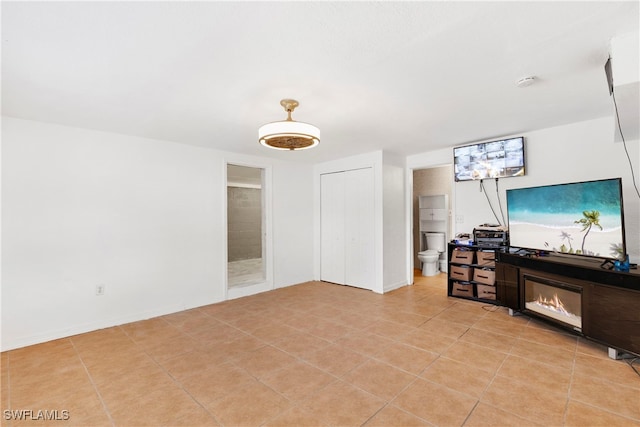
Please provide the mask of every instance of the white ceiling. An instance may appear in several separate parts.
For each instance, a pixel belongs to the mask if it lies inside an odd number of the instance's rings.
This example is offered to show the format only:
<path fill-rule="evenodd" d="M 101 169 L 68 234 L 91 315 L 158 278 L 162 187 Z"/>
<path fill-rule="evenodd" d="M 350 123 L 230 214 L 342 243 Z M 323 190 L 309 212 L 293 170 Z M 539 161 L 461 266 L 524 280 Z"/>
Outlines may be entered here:
<path fill-rule="evenodd" d="M 2 111 L 8 116 L 179 142 L 246 154 L 309 162 L 318 162 L 381 149 L 405 156 L 436 149 L 610 115 L 612 110 L 603 69 L 612 38 L 639 29 L 639 2 L 444 2 L 2 2 Z M 297 152 L 272 151 L 257 144 L 258 126 L 287 117 L 278 102 L 283 98 L 295 98 L 301 103 L 292 118 L 319 126 L 323 135 L 319 148 Z M 536 85 L 518 89 L 513 82 L 526 75 L 536 75 Z"/>

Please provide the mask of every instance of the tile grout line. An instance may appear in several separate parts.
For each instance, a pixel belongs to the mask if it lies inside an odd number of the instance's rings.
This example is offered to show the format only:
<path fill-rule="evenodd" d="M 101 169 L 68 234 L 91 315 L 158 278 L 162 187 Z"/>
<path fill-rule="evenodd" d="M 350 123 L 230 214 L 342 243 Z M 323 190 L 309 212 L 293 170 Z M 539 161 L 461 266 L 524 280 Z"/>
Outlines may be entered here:
<path fill-rule="evenodd" d="M 462 426 L 464 426 L 470 418 L 476 409 L 479 404 L 481 403 L 479 399 L 480 398 L 476 399 L 476 402 L 473 407 L 467 415 L 465 419 L 463 421 L 461 425 Z"/>
<path fill-rule="evenodd" d="M 478 323 L 484 319 L 490 320 L 494 315 L 490 313 L 497 310 L 491 310 L 491 312 L 485 313 L 479 318 L 475 320 L 471 326 L 463 325 L 467 327 L 464 332 L 457 337 L 447 337 L 451 342 L 447 348 L 440 353 L 419 348 L 400 340 L 397 335 L 393 336 L 383 335 L 379 333 L 370 331 L 368 328 L 354 330 L 338 338 L 334 338 L 330 340 L 325 338 L 319 337 L 321 339 L 327 341 L 328 345 L 334 345 L 338 346 L 337 342 L 343 337 L 353 333 L 366 333 L 390 340 L 384 345 L 378 348 L 377 353 L 371 355 L 371 353 L 362 353 L 355 351 L 358 354 L 364 359 L 350 368 L 339 376 L 323 369 L 304 358 L 303 354 L 310 354 L 316 351 L 321 351 L 320 349 L 305 353 L 304 352 L 292 353 L 278 346 L 278 339 L 260 338 L 246 329 L 242 329 L 224 320 L 220 320 L 225 316 L 216 317 L 202 311 L 206 316 L 215 320 L 221 324 L 225 324 L 238 331 L 244 336 L 249 336 L 254 338 L 264 345 L 260 349 L 269 346 L 293 357 L 297 363 L 303 363 L 314 368 L 318 369 L 333 378 L 328 383 L 314 390 L 306 395 L 299 401 L 287 399 L 285 395 L 272 388 L 267 384 L 263 382 L 265 376 L 261 374 L 261 378 L 255 376 L 245 369 L 236 364 L 237 358 L 224 358 L 224 363 L 230 363 L 234 366 L 236 366 L 259 383 L 268 388 L 291 404 L 287 406 L 283 406 L 284 410 L 281 410 L 280 413 L 263 422 L 263 424 L 271 422 L 283 414 L 295 407 L 300 407 L 300 403 L 312 400 L 315 395 L 338 381 L 346 384 L 369 395 L 380 399 L 384 404 L 374 412 L 364 423 L 370 422 L 374 418 L 382 411 L 386 408 L 392 407 L 412 416 L 428 422 L 428 421 L 414 414 L 396 406 L 393 403 L 400 395 L 406 392 L 408 388 L 417 383 L 421 380 L 447 388 L 461 394 L 469 396 L 465 393 L 422 377 L 420 375 L 424 374 L 436 361 L 446 358 L 443 354 L 453 345 L 457 343 L 464 344 L 471 344 L 483 347 L 483 345 L 475 343 L 471 341 L 465 341 L 463 338 L 468 335 L 470 336 L 473 329 L 491 332 L 498 334 L 502 333 L 490 329 L 491 324 L 486 324 L 486 329 L 479 328 L 475 328 Z M 345 376 L 369 362 L 370 361 L 376 361 L 400 370 L 414 377 L 400 391 L 390 398 L 385 398 L 364 389 L 359 386 L 344 379 Z M 499 373 L 509 357 L 518 358 L 525 358 L 534 361 L 535 359 L 531 356 L 521 356 L 523 347 L 517 347 L 521 339 L 523 344 L 526 342 L 535 343 L 545 347 L 554 347 L 547 342 L 554 342 L 543 339 L 542 342 L 535 341 L 538 337 L 538 330 L 542 333 L 554 333 L 554 330 L 540 329 L 532 325 L 531 319 L 528 319 L 523 328 L 520 328 L 513 336 L 510 334 L 506 336 L 514 338 L 510 343 L 509 347 L 501 347 L 507 351 L 499 351 L 507 355 L 501 362 L 484 388 L 479 395 L 479 397 L 472 396 L 476 401 L 463 422 L 462 425 L 466 424 L 477 409 L 480 403 L 517 416 L 523 420 L 528 419 L 505 408 L 509 407 L 490 405 L 481 401 L 481 399 L 487 396 L 488 389 L 495 383 L 496 377 L 507 378 L 504 374 L 499 375 Z M 430 362 L 416 374 L 407 371 L 384 360 L 379 359 L 375 356 L 388 347 L 394 345 L 394 343 L 403 345 L 419 350 L 437 354 L 437 357 Z M 632 421 L 639 421 L 632 417 L 610 409 L 603 408 L 575 399 L 571 398 L 572 392 L 578 392 L 579 382 L 576 382 L 576 374 L 583 365 L 577 360 L 579 355 L 588 356 L 589 359 L 597 357 L 580 349 L 580 341 L 579 339 L 574 342 L 572 350 L 569 354 L 573 353 L 573 357 L 570 370 L 568 368 L 570 381 L 567 390 L 565 406 L 561 413 L 560 404 L 556 415 L 562 414 L 562 424 L 566 425 L 569 414 L 569 405 L 571 401 L 578 402 L 592 408 Z M 385 317 L 378 318 L 381 322 L 382 320 L 404 326 L 408 329 L 416 330 L 420 328 L 429 330 L 422 327 L 437 316 L 452 308 L 452 314 L 445 317 L 451 318 L 454 314 L 453 311 L 467 307 L 461 307 L 454 309 L 452 304 L 445 308 L 437 307 L 441 310 L 435 315 L 422 322 L 417 326 L 401 323 L 386 317 L 388 312 L 390 314 L 395 310 L 400 310 L 402 313 L 417 314 L 405 308 L 410 306 L 405 303 L 405 294 L 390 300 L 389 304 L 382 304 L 374 301 L 375 311 L 381 310 L 380 313 L 385 313 Z M 124 335 L 145 354 L 152 359 L 154 364 L 156 365 L 172 379 L 173 383 L 189 396 L 194 401 L 208 413 L 216 422 L 220 422 L 187 390 L 177 378 L 172 376 L 164 367 L 161 355 L 154 357 L 149 353 L 150 349 L 132 339 L 125 329 L 121 329 Z M 86 374 L 87 374 L 92 385 L 99 398 L 112 426 L 114 426 L 115 422 L 112 417 L 100 392 L 96 383 L 83 359 L 80 355 L 80 350 L 83 348 L 80 341 L 77 342 L 78 346 L 74 340 L 70 339 L 73 348 L 76 356 L 82 364 Z M 317 296 L 321 301 L 323 306 L 328 304 L 333 300 L 334 306 L 338 306 L 343 313 L 350 313 L 348 309 L 343 309 L 346 305 L 347 300 L 343 298 L 338 298 L 332 293 L 324 296 L 320 293 L 314 293 L 308 298 L 304 298 L 305 306 L 309 309 L 314 309 L 311 304 L 305 303 Z M 278 298 L 271 298 L 267 299 L 253 300 L 253 303 L 246 303 L 240 307 L 243 315 L 250 315 L 252 309 L 260 306 L 260 304 L 264 304 L 270 307 L 278 303 Z M 11 361 L 19 359 L 11 358 L 7 353 L 7 363 L 8 367 L 7 372 L 8 383 L 7 392 L 9 398 L 7 402 L 11 407 L 11 393 L 14 389 L 10 381 L 11 369 Z M 286 309 L 295 311 L 294 315 L 305 312 L 302 310 L 298 311 L 290 308 L 295 302 L 297 297 L 301 293 L 292 293 L 288 294 L 283 294 L 287 302 Z M 192 330 L 187 328 L 179 328 L 170 322 L 165 317 L 164 321 L 179 332 L 179 336 L 192 338 L 198 340 L 192 334 Z M 308 330 L 299 329 L 292 327 L 308 337 L 318 337 Z M 619 384 L 614 381 L 615 377 L 602 377 L 601 380 L 611 384 Z M 316 317 L 326 319 L 321 314 L 322 307 L 318 307 L 320 311 L 315 311 Z M 364 308 L 359 307 L 352 312 L 357 313 L 364 312 Z M 248 354 L 258 350 L 242 351 L 242 354 Z M 279 372 L 292 364 L 289 364 L 273 372 Z M 260 311 L 263 315 L 268 316 L 270 312 L 264 311 Z M 188 352 L 184 352 L 174 357 L 182 357 Z M 551 362 L 538 362 L 551 366 Z M 183 415 L 177 422 L 187 419 Z M 328 314 L 327 320 L 331 320 L 332 314 Z M 354 351 L 349 348 L 340 346 L 345 350 Z M 499 325 L 498 331 L 506 330 Z M 404 320 L 412 320 L 409 318 L 398 317 Z M 243 323 L 249 328 L 252 326 L 247 323 Z M 386 333 L 389 333 L 389 330 L 380 329 Z M 285 324 L 278 320 L 277 324 Z M 345 324 L 337 321 L 341 326 Z M 493 319 L 495 320 L 503 321 L 503 319 Z M 259 305 L 255 301 L 261 301 Z M 459 319 L 465 318 L 465 316 L 461 316 Z M 236 336 L 236 340 L 242 338 Z M 212 344 L 214 341 L 207 340 Z M 213 329 L 217 324 L 211 326 Z M 396 360 L 394 356 L 391 360 Z M 526 328 L 531 325 L 530 329 Z M 195 346 L 193 350 L 197 350 Z M 425 296 L 422 299 L 429 297 Z M 164 355 L 169 354 L 165 352 Z M 88 363 L 91 361 L 87 359 Z M 277 311 L 271 311 L 277 313 Z M 426 316 L 419 314 L 421 316 Z M 454 321 L 453 323 L 458 323 Z M 397 360 L 402 361 L 402 359 Z"/>
<path fill-rule="evenodd" d="M 302 403 L 310 400 L 315 395 L 335 383 L 342 382 L 351 386 L 367 394 L 385 402 L 383 406 L 380 408 L 363 423 L 362 426 L 383 409 L 388 406 L 395 397 L 403 392 L 420 377 L 419 376 L 408 372 L 398 367 L 391 365 L 386 362 L 376 359 L 374 355 L 365 354 L 354 351 L 356 353 L 364 357 L 366 359 L 341 374 L 344 376 L 362 366 L 368 362 L 374 360 L 400 370 L 414 377 L 414 379 L 410 382 L 397 394 L 392 399 L 388 400 L 382 397 L 372 393 L 358 386 L 331 372 L 325 370 L 311 363 L 302 357 L 290 353 L 283 349 L 278 348 L 272 343 L 267 343 L 267 345 L 284 352 L 296 358 L 299 363 L 305 364 L 321 371 L 333 377 L 334 380 L 315 390 L 299 402 L 292 401 L 267 384 L 263 382 L 262 378 L 256 377 L 238 365 L 238 368 L 246 372 L 259 382 L 284 398 L 293 405 L 286 410 L 289 410 L 293 407 L 299 407 Z M 283 413 L 280 413 L 270 419 L 267 422 L 278 418 Z M 317 336 L 307 331 L 301 331 L 313 336 Z M 338 345 L 333 341 L 327 341 L 332 345 Z M 278 372 L 287 368 L 283 368 L 274 372 Z M 363 331 L 352 331 L 354 333 Z M 317 337 L 323 339 L 322 337 Z"/>
<path fill-rule="evenodd" d="M 187 390 L 183 386 L 181 382 L 177 380 L 174 376 L 169 373 L 161 363 L 152 355 L 148 353 L 146 349 L 141 347 L 141 351 L 151 359 L 155 365 L 169 377 L 173 381 L 174 385 L 184 392 L 199 406 L 208 414 L 222 427 L 223 425 L 208 409 Z M 136 346 L 141 346 L 125 331 L 127 330 L 121 330 Z M 171 324 L 166 319 L 162 319 L 168 324 Z M 180 330 L 179 331 L 182 334 L 189 335 Z M 177 358 L 185 353 L 182 353 L 176 356 Z M 175 328 L 172 324 L 171 326 Z"/>
<path fill-rule="evenodd" d="M 250 352 L 252 353 L 268 346 L 282 352 L 295 358 L 298 363 L 302 363 L 317 369 L 333 378 L 334 379 L 321 387 L 315 390 L 300 401 L 294 401 L 289 398 L 263 381 L 263 377 L 257 377 L 243 367 L 238 365 L 235 360 L 228 360 L 232 365 L 246 373 L 260 384 L 266 387 L 280 396 L 290 404 L 288 408 L 265 421 L 262 425 L 276 419 L 286 412 L 308 400 L 314 395 L 320 392 L 338 381 L 343 381 L 340 377 L 313 364 L 306 360 L 302 357 L 291 353 L 274 345 L 274 343 L 267 342 L 264 340 L 249 333 L 242 331 L 266 344 L 264 346 Z M 282 371 L 288 367 L 286 366 L 272 372 L 275 373 Z M 298 330 L 301 331 L 313 336 L 314 335 L 306 331 Z M 329 340 L 330 345 L 335 344 Z"/>
<path fill-rule="evenodd" d="M 522 328 L 518 334 L 518 335 L 514 337 L 514 341 L 509 350 L 506 354 L 506 356 L 495 371 L 493 375 L 488 383 L 477 398 L 477 403 L 474 407 L 474 409 L 470 412 L 469 416 L 471 416 L 473 412 L 476 408 L 479 403 L 482 403 L 503 411 L 503 408 L 498 408 L 488 403 L 483 402 L 482 400 L 486 393 L 493 383 L 498 376 L 498 373 L 502 367 L 509 356 L 513 355 L 512 352 L 515 345 L 515 342 L 519 339 L 523 332 L 524 328 Z M 519 415 L 512 412 L 508 412 L 521 418 L 526 419 Z"/>
<path fill-rule="evenodd" d="M 576 360 L 578 352 L 578 339 L 576 339 L 576 344 L 573 352 L 573 356 L 570 373 L 570 378 L 569 385 L 567 391 L 566 400 L 564 409 L 563 414 L 563 425 L 566 425 L 569 407 L 569 404 L 571 400 L 571 392 L 574 381 L 574 377 L 576 364 Z"/>
<path fill-rule="evenodd" d="M 584 405 L 588 406 L 597 410 L 606 412 L 617 417 L 620 417 L 631 420 L 637 423 L 640 423 L 640 415 L 637 419 L 626 414 L 614 411 L 606 407 L 597 405 L 580 399 L 571 399 L 571 392 L 575 379 L 577 358 L 579 354 L 590 358 L 594 357 L 589 354 L 583 353 L 578 350 L 579 346 L 576 346 L 576 350 L 571 370 L 571 375 L 570 384 L 568 392 L 567 405 L 565 409 L 565 419 L 568 411 L 568 404 L 572 401 L 579 402 Z M 613 381 L 605 378 L 595 378 L 599 381 L 616 385 Z M 640 391 L 637 388 L 629 387 L 634 392 Z M 621 387 L 627 387 L 626 385 Z"/>
<path fill-rule="evenodd" d="M 116 425 L 108 408 L 93 378 L 90 373 L 72 338 L 73 337 L 69 337 L 69 340 L 73 348 L 76 355 L 80 361 L 95 391 L 106 414 L 110 422 L 112 427 L 115 427 Z"/>

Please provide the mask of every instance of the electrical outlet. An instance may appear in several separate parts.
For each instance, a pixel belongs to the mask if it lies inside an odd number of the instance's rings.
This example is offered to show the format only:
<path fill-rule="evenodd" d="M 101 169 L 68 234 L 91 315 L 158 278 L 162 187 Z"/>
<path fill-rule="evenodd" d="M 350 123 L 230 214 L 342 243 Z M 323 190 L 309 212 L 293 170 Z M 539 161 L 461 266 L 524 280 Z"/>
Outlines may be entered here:
<path fill-rule="evenodd" d="M 98 284 L 100 285 L 96 285 L 96 295 L 99 296 L 104 295 L 105 291 L 105 289 L 106 285 L 102 284 Z"/>
<path fill-rule="evenodd" d="M 464 221 L 464 216 L 462 215 L 456 215 L 456 218 L 455 216 L 456 223 L 463 223 Z"/>

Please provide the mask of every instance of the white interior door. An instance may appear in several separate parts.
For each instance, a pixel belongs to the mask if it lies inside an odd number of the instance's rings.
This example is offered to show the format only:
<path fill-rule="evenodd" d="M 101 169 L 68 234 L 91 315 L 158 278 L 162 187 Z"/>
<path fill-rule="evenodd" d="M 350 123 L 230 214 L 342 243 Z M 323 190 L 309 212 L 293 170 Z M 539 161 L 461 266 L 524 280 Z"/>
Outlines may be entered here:
<path fill-rule="evenodd" d="M 345 192 L 344 185 L 345 177 L 344 173 L 321 174 L 321 265 L 320 278 L 324 281 L 341 284 L 345 284 Z"/>
<path fill-rule="evenodd" d="M 346 171 L 344 184 L 345 194 L 345 238 L 346 242 L 345 283 L 349 285 L 373 290 L 375 274 L 374 249 L 374 191 L 373 168 Z"/>
<path fill-rule="evenodd" d="M 368 168 L 321 175 L 321 280 L 334 283 L 344 284 L 373 290 L 375 276 L 374 249 L 374 195 L 373 168 Z"/>

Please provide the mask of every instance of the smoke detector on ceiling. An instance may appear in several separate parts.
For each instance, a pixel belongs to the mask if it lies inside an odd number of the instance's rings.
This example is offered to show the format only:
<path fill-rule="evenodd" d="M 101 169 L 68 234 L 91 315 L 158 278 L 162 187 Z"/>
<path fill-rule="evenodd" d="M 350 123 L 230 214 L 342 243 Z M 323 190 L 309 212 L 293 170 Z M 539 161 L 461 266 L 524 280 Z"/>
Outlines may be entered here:
<path fill-rule="evenodd" d="M 532 76 L 528 76 L 520 79 L 516 81 L 516 86 L 521 88 L 530 86 L 535 82 L 536 78 L 537 77 Z"/>

